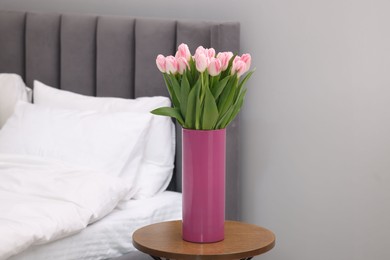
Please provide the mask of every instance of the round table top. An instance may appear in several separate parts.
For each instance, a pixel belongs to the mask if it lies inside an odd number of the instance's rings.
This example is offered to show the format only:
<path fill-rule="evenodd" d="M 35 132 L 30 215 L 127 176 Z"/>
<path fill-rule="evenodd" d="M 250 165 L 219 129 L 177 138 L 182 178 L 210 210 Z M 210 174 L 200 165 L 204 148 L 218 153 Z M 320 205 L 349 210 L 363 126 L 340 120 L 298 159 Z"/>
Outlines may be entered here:
<path fill-rule="evenodd" d="M 266 252 L 272 249 L 275 244 L 275 235 L 270 231 L 264 228 L 254 225 L 233 221 L 225 221 L 225 240 L 214 243 L 193 243 L 182 240 L 182 221 L 168 221 L 146 226 L 135 231 L 133 235 L 133 245 L 139 250 L 150 255 L 158 257 L 162 257 L 170 259 L 180 259 L 187 260 L 194 259 L 199 260 L 242 259 L 252 257 Z"/>

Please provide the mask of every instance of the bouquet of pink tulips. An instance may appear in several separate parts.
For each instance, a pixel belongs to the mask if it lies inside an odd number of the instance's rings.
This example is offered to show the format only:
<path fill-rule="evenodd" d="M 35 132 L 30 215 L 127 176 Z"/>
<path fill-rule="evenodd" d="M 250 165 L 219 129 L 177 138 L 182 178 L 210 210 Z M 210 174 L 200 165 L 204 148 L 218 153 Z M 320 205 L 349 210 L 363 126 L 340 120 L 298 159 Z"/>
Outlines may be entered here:
<path fill-rule="evenodd" d="M 181 124 L 183 128 L 204 130 L 223 129 L 234 119 L 241 109 L 247 89 L 244 88 L 245 82 L 249 79 L 253 72 L 252 71 L 243 76 L 250 68 L 251 60 L 250 54 L 244 54 L 241 56 L 235 56 L 230 52 L 221 52 L 216 55 L 214 48 L 205 49 L 201 45 L 197 48 L 194 56 L 192 56 L 186 44 L 181 44 L 178 48 L 175 56 L 169 56 L 165 57 L 161 54 L 157 56 L 156 63 L 158 68 L 162 73 L 174 107 L 162 107 L 152 111 L 153 114 L 173 117 Z"/>

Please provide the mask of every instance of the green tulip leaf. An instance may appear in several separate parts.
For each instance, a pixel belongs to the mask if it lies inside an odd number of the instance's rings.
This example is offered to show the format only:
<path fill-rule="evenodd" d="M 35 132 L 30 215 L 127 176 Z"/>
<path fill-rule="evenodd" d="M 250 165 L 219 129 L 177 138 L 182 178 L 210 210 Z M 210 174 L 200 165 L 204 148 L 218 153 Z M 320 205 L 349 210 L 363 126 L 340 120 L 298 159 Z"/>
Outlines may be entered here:
<path fill-rule="evenodd" d="M 233 110 L 228 121 L 226 121 L 226 123 L 223 127 L 223 128 L 227 126 L 230 122 L 234 120 L 234 119 L 237 115 L 241 109 L 244 102 L 244 98 L 246 94 L 247 90 L 248 89 L 244 89 L 240 94 L 236 101 L 234 105 L 232 106 Z"/>
<path fill-rule="evenodd" d="M 229 123 L 229 119 L 230 119 L 233 112 L 234 107 L 232 105 L 226 112 L 218 121 L 216 125 L 216 128 L 219 129 L 225 128 L 228 123 Z"/>
<path fill-rule="evenodd" d="M 213 90 L 219 82 L 220 76 L 220 74 L 219 74 L 215 76 L 211 76 L 210 89 L 213 93 L 212 89 Z"/>
<path fill-rule="evenodd" d="M 238 79 L 236 75 L 234 75 L 231 79 L 228 84 L 224 90 L 221 95 L 221 98 L 219 99 L 218 108 L 220 113 L 223 114 L 228 110 L 230 106 L 232 106 L 235 94 L 237 89 Z"/>
<path fill-rule="evenodd" d="M 175 93 L 175 94 L 177 97 L 179 101 L 179 103 L 181 103 L 181 99 L 180 101 L 181 95 L 181 91 L 179 82 L 176 77 L 177 76 L 173 75 L 170 74 L 170 75 L 173 89 Z"/>
<path fill-rule="evenodd" d="M 199 77 L 197 88 L 196 108 L 195 117 L 195 129 L 201 129 L 201 116 L 203 108 L 203 103 L 204 103 L 201 98 L 202 87 L 201 85 L 202 79 L 203 78 Z"/>
<path fill-rule="evenodd" d="M 187 106 L 185 122 L 185 127 L 191 129 L 193 129 L 195 125 L 196 111 L 196 106 L 198 99 L 200 84 L 200 80 L 198 80 L 194 87 L 191 89 L 188 95 Z"/>
<path fill-rule="evenodd" d="M 224 89 L 226 85 L 230 78 L 230 76 L 227 76 L 221 80 L 213 87 L 211 91 L 214 97 L 216 101 Z"/>
<path fill-rule="evenodd" d="M 193 76 L 191 69 L 191 60 L 189 63 L 189 67 L 186 69 L 184 74 L 185 74 L 189 82 L 190 86 L 194 83 Z"/>
<path fill-rule="evenodd" d="M 191 84 L 189 85 L 194 86 L 197 81 L 199 77 L 199 73 L 197 71 L 195 62 L 193 58 L 191 56 L 191 59 L 189 63 L 190 67 L 190 70 L 192 75 L 191 79 L 192 77 L 192 82 L 189 83 Z"/>
<path fill-rule="evenodd" d="M 241 93 L 242 88 L 243 86 L 252 75 L 253 74 L 255 70 L 251 71 L 245 75 L 245 76 L 240 82 L 238 86 L 238 91 L 236 93 L 236 97 L 234 98 L 237 98 L 238 94 Z"/>
<path fill-rule="evenodd" d="M 171 84 L 171 79 L 170 81 L 169 75 L 164 73 L 163 75 L 164 79 L 166 85 L 174 106 L 175 107 L 180 107 L 180 104 L 178 98 L 177 98 L 175 93 Z"/>
<path fill-rule="evenodd" d="M 150 112 L 153 114 L 163 116 L 167 116 L 175 118 L 180 124 L 180 125 L 184 126 L 184 121 L 180 113 L 180 112 L 179 108 L 165 107 L 160 107 Z"/>
<path fill-rule="evenodd" d="M 202 122 L 202 129 L 206 130 L 210 130 L 214 128 L 218 119 L 218 114 L 219 116 L 217 105 L 213 96 L 209 88 L 205 88 L 205 98 L 203 115 Z"/>
<path fill-rule="evenodd" d="M 180 107 L 183 118 L 186 118 L 187 107 L 188 97 L 190 90 L 190 84 L 185 73 L 183 75 L 181 83 L 181 99 L 180 97 L 181 102 Z"/>

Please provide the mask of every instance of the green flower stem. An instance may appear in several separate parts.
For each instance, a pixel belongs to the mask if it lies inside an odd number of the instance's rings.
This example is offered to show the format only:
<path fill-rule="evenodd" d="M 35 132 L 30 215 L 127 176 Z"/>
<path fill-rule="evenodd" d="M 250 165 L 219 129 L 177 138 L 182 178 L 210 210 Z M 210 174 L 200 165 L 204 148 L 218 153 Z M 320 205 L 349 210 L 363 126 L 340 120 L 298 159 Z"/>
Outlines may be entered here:
<path fill-rule="evenodd" d="M 204 73 L 205 72 L 201 73 L 201 87 L 200 102 L 202 103 L 204 98 L 205 88 L 205 84 L 204 80 L 205 76 L 204 78 Z"/>

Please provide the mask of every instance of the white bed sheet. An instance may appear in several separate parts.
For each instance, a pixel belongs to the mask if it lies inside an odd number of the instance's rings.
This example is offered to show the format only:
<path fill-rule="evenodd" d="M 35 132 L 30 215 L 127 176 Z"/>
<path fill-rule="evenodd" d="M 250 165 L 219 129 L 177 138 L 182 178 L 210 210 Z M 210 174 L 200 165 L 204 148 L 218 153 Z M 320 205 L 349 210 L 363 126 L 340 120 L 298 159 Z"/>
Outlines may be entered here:
<path fill-rule="evenodd" d="M 0 154 L 0 259 L 6 259 L 11 256 L 19 253 L 33 245 L 44 244 L 80 232 L 89 224 L 101 219 L 112 211 L 118 203 L 129 191 L 130 185 L 119 178 L 98 171 L 67 164 L 60 161 L 45 159 L 33 156 L 4 154 Z"/>
<path fill-rule="evenodd" d="M 81 232 L 75 235 L 43 245 L 35 246 L 9 259 L 10 260 L 42 260 L 46 259 L 67 260 L 106 259 L 120 256 L 132 251 L 136 251 L 132 244 L 132 234 L 136 229 L 149 224 L 163 221 L 176 220 L 181 219 L 182 214 L 181 205 L 181 193 L 166 191 L 149 199 L 137 200 L 132 200 L 120 203 L 114 211 L 101 220 L 89 226 Z"/>

